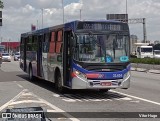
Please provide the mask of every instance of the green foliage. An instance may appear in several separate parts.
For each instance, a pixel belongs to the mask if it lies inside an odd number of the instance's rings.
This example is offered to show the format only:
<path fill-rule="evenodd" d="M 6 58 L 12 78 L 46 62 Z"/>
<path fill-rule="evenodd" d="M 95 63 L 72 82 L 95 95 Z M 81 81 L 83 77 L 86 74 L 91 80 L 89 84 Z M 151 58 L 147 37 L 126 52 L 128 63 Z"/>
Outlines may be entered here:
<path fill-rule="evenodd" d="M 2 1 L 0 0 L 0 8 L 4 9 L 3 8 L 4 6 Z"/>
<path fill-rule="evenodd" d="M 131 58 L 130 61 L 132 63 L 136 63 L 149 64 L 154 64 L 159 65 L 160 63 L 160 59 L 150 58 Z"/>

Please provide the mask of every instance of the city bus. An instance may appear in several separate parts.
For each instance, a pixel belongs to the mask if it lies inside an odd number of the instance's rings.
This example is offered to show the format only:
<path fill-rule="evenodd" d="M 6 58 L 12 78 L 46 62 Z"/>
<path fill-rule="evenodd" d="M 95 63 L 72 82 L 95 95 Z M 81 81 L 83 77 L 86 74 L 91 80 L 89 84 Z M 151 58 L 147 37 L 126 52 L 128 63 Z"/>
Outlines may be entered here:
<path fill-rule="evenodd" d="M 128 24 L 123 22 L 103 20 L 101 21 L 95 21 L 74 21 L 55 26 L 50 27 L 25 33 L 21 34 L 20 51 L 20 67 L 24 72 L 28 73 L 30 80 L 34 81 L 36 77 L 55 83 L 55 89 L 62 93 L 66 89 L 92 89 L 97 90 L 101 92 L 105 92 L 111 89 L 119 88 L 124 89 L 128 89 L 130 86 L 130 67 L 131 67 L 129 59 L 130 46 L 130 37 Z"/>

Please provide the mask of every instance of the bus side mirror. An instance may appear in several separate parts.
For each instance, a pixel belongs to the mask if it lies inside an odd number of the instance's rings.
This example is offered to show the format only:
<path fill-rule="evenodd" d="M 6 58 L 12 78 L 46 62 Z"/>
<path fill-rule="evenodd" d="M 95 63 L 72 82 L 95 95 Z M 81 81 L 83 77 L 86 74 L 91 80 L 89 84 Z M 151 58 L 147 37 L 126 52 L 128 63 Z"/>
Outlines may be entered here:
<path fill-rule="evenodd" d="M 62 55 L 57 55 L 57 60 L 58 62 L 62 62 Z"/>

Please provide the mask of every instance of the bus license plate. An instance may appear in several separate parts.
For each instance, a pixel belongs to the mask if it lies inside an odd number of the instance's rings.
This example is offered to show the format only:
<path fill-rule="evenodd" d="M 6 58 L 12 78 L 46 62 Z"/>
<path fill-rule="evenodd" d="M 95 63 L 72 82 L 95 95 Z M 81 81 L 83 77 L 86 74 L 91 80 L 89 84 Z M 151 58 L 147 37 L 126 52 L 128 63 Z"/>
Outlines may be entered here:
<path fill-rule="evenodd" d="M 101 85 L 104 86 L 111 86 L 111 82 L 101 82 Z"/>

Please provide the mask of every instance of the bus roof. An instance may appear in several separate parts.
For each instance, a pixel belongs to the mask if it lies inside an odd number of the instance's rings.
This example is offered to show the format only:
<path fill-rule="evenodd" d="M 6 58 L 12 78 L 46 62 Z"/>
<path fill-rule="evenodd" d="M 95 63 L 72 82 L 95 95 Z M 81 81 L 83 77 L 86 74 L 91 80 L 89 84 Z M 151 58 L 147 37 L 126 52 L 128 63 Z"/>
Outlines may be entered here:
<path fill-rule="evenodd" d="M 49 27 L 42 29 L 37 30 L 24 33 L 21 34 L 22 38 L 23 37 L 33 34 L 37 34 L 46 33 L 50 31 L 50 30 L 54 30 L 55 29 L 67 27 L 67 25 L 69 25 L 74 24 L 74 25 L 79 22 L 101 22 L 116 23 L 124 23 L 124 22 L 112 20 L 87 20 L 79 21 L 81 20 L 77 20 L 73 21 L 62 24 L 50 27 Z"/>

